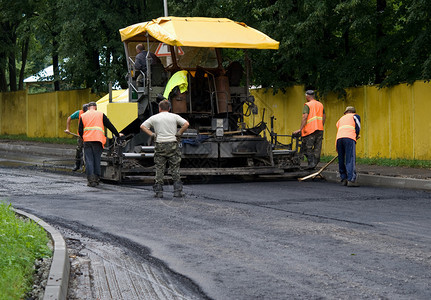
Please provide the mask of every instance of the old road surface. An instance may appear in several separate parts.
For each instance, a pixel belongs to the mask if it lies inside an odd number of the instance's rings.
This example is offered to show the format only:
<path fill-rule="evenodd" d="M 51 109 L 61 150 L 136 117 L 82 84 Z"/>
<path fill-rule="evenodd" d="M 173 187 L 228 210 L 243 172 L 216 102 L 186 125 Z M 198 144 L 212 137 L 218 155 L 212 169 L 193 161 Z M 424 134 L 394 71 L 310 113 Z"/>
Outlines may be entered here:
<path fill-rule="evenodd" d="M 68 240 L 81 242 L 83 237 L 118 248 L 110 251 L 116 255 L 107 262 L 103 262 L 103 253 L 90 253 L 93 258 L 88 266 L 94 276 L 102 268 L 117 286 L 117 290 L 99 281 L 99 287 L 88 292 L 88 298 L 101 299 L 151 299 L 161 294 L 167 299 L 431 299 L 431 192 L 370 187 L 350 188 L 322 181 L 302 182 L 297 181 L 220 183 L 185 185 L 186 198 L 179 200 L 172 198 L 172 186 L 169 186 L 164 199 L 154 199 L 150 185 L 114 185 L 103 183 L 97 188 L 86 187 L 84 176 L 42 171 L 30 168 L 14 168 L 2 166 L 0 170 L 0 198 L 16 207 L 36 215 L 50 223 L 73 232 L 67 235 Z M 144 287 L 143 281 L 150 282 L 150 288 Z M 111 288 L 110 294 L 102 294 Z"/>

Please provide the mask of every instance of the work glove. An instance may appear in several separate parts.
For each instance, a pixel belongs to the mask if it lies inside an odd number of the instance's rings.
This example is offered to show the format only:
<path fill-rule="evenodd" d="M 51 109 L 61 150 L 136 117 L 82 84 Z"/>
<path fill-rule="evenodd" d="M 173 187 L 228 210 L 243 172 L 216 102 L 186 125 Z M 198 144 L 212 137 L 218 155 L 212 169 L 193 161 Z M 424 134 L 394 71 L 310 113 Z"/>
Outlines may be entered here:
<path fill-rule="evenodd" d="M 297 137 L 301 137 L 301 131 L 299 130 L 297 131 L 296 131 L 292 133 L 292 137 L 295 137 L 293 138 Z"/>
<path fill-rule="evenodd" d="M 176 133 L 175 137 L 176 135 L 177 142 L 181 142 L 181 136 L 183 136 L 179 133 Z"/>

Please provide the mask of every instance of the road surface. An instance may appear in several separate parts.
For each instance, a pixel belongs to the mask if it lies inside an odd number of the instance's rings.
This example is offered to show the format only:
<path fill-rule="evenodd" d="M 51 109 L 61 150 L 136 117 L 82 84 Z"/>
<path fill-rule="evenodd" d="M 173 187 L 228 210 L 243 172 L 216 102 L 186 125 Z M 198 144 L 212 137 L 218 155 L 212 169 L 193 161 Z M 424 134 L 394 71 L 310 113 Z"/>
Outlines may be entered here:
<path fill-rule="evenodd" d="M 186 198 L 180 200 L 172 197 L 172 186 L 168 187 L 163 199 L 154 199 L 151 185 L 112 185 L 103 183 L 97 188 L 86 187 L 85 177 L 64 173 L 53 173 L 31 168 L 0 167 L 0 199 L 12 203 L 14 207 L 33 213 L 48 222 L 99 241 L 108 241 L 130 251 L 138 261 L 146 261 L 164 276 L 173 276 L 172 283 L 179 286 L 171 299 L 335 299 L 431 299 L 431 192 L 364 187 L 350 188 L 322 181 L 312 182 L 282 181 L 276 182 L 218 183 L 185 185 Z"/>

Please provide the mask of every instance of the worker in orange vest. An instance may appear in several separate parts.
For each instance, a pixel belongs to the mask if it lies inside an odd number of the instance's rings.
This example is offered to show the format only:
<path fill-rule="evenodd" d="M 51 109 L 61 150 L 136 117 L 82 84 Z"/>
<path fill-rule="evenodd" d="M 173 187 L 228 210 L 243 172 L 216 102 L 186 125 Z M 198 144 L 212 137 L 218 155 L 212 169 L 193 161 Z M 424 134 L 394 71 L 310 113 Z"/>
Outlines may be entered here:
<path fill-rule="evenodd" d="M 75 166 L 72 170 L 72 171 L 76 171 L 80 169 L 83 164 L 83 159 L 82 161 L 83 155 L 82 156 L 83 146 L 83 142 L 82 138 L 78 136 L 77 139 L 77 143 L 75 159 Z M 70 126 L 71 120 L 78 119 L 78 125 L 82 114 L 86 112 L 88 108 L 88 104 L 84 104 L 81 110 L 77 110 L 67 118 L 66 130 L 65 128 L 64 133 L 71 134 L 77 136 L 77 135 L 70 132 Z"/>
<path fill-rule="evenodd" d="M 304 105 L 300 129 L 294 132 L 293 135 L 301 133 L 302 138 L 301 151 L 306 157 L 308 162 L 308 165 L 306 169 L 314 169 L 320 161 L 320 157 L 323 138 L 323 132 L 326 116 L 323 104 L 315 99 L 315 92 L 312 90 L 307 90 L 305 94 L 306 100 L 307 101 Z"/>
<path fill-rule="evenodd" d="M 340 118 L 336 124 L 338 130 L 336 138 L 336 149 L 338 153 L 339 168 L 339 172 L 342 184 L 346 186 L 353 187 L 359 186 L 356 180 L 357 178 L 355 165 L 356 159 L 356 142 L 359 137 L 361 127 L 360 120 L 360 116 L 356 114 L 356 109 L 352 106 L 348 106 L 345 110 L 344 115 Z"/>
<path fill-rule="evenodd" d="M 83 140 L 84 153 L 86 165 L 86 173 L 88 182 L 87 186 L 94 187 L 99 184 L 99 178 L 101 174 L 100 162 L 103 149 L 106 142 L 105 127 L 109 129 L 115 136 L 119 137 L 124 135 L 120 134 L 104 113 L 97 111 L 97 104 L 91 101 L 88 105 L 88 111 L 82 115 L 79 125 L 79 134 Z"/>

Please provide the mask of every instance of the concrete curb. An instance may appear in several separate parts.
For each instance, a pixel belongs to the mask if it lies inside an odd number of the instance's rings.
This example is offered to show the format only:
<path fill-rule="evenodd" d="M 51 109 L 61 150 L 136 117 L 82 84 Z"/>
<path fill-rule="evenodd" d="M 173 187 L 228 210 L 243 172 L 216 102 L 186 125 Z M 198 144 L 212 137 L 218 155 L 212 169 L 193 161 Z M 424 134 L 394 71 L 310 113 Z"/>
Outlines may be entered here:
<path fill-rule="evenodd" d="M 359 185 L 368 186 L 374 186 L 396 188 L 409 189 L 426 190 L 431 191 L 431 180 L 418 179 L 395 177 L 376 175 L 371 175 L 358 173 L 357 181 Z M 325 171 L 321 173 L 325 179 L 332 182 L 336 182 L 340 181 L 339 177 L 337 172 L 329 171 Z"/>
<path fill-rule="evenodd" d="M 66 300 L 67 296 L 68 283 L 69 281 L 70 265 L 68 257 L 67 247 L 65 241 L 60 233 L 50 225 L 45 222 L 41 219 L 35 216 L 20 210 L 14 209 L 16 213 L 27 218 L 31 219 L 42 227 L 48 232 L 54 245 L 52 261 L 47 283 L 44 295 L 43 300 Z"/>
<path fill-rule="evenodd" d="M 49 153 L 49 154 L 57 156 L 62 156 L 75 157 L 75 154 L 76 150 L 74 149 L 69 149 L 61 147 L 55 148 L 56 147 L 51 147 L 47 148 L 46 146 L 26 145 L 21 145 L 5 143 L 0 143 L 0 150 L 7 151 L 26 153 L 33 154 L 38 154 L 45 155 Z"/>

